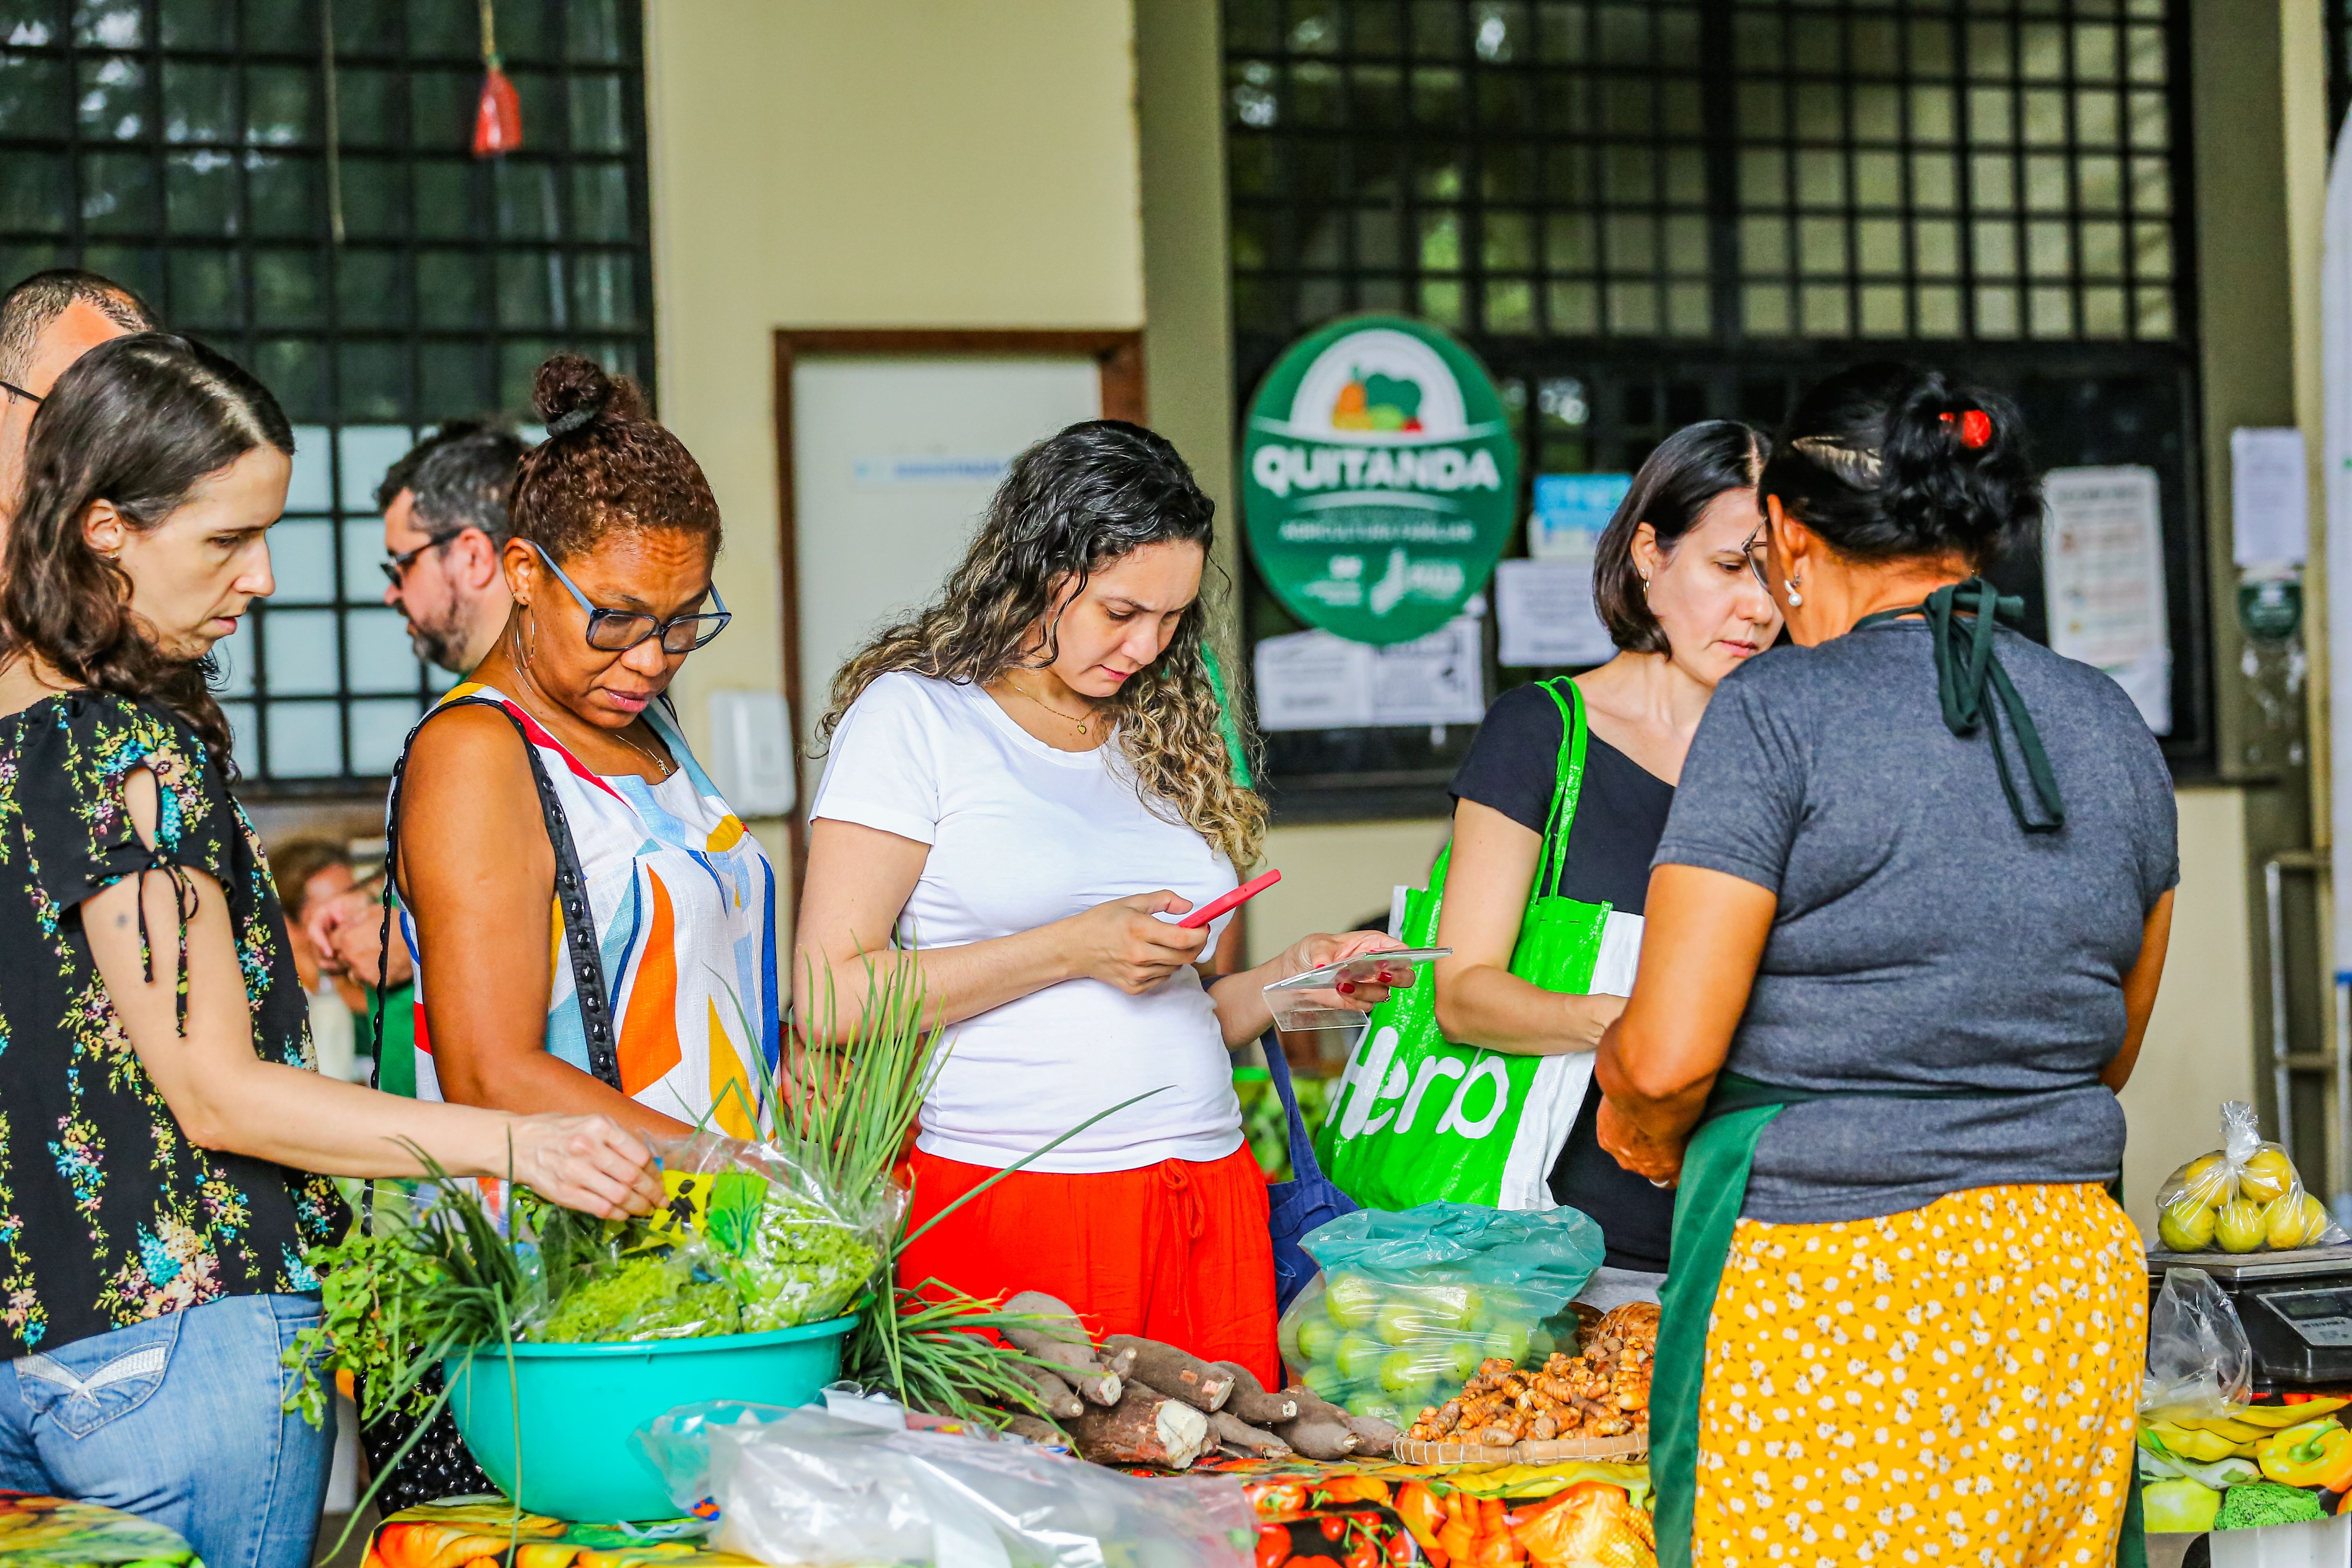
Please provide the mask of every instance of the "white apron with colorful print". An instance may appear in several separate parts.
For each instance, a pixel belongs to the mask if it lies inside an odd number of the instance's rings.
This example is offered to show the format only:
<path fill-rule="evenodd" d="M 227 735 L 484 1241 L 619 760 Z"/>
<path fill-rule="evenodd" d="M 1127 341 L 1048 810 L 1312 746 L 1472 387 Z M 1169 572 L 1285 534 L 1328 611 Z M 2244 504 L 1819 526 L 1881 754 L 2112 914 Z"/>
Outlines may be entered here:
<path fill-rule="evenodd" d="M 694 758 L 664 702 L 652 703 L 644 714 L 679 766 L 658 785 L 630 775 L 596 775 L 510 699 L 488 686 L 468 682 L 444 695 L 441 707 L 468 699 L 495 702 L 518 720 L 538 753 L 561 805 L 586 885 L 616 1033 L 620 1089 L 649 1109 L 690 1123 L 707 1122 L 735 1136 L 754 1137 L 761 1061 L 772 1075 L 780 1055 L 775 876 L 772 864 Z M 585 1073 L 593 1071 L 560 913 L 551 904 L 547 1049 Z M 428 979 L 411 919 L 402 910 L 402 933 L 416 967 L 415 1037 L 417 1096 L 440 1100 L 426 1016 Z"/>

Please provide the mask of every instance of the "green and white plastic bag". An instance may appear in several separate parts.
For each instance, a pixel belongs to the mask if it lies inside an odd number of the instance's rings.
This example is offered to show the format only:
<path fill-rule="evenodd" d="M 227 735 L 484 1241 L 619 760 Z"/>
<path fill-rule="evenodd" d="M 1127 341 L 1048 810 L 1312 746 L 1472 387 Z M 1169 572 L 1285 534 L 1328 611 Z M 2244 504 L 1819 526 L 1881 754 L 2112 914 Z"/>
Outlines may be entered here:
<path fill-rule="evenodd" d="M 1367 1209 L 1401 1210 L 1436 1201 L 1487 1205 L 1506 1210 L 1553 1207 L 1548 1179 L 1583 1103 L 1594 1066 L 1590 1051 L 1535 1058 L 1446 1041 L 1435 1020 L 1433 970 L 1423 965 L 1418 981 L 1375 1009 L 1339 1084 L 1317 1146 L 1326 1173 Z M 1580 795 L 1588 732 L 1580 695 L 1566 677 L 1542 683 L 1562 714 L 1563 737 L 1542 850 L 1509 972 L 1549 991 L 1568 994 L 1630 994 L 1640 948 L 1642 917 L 1554 894 Z M 1412 946 L 1434 945 L 1450 859 L 1450 847 L 1438 858 L 1427 889 L 1403 889 L 1392 933 Z"/>

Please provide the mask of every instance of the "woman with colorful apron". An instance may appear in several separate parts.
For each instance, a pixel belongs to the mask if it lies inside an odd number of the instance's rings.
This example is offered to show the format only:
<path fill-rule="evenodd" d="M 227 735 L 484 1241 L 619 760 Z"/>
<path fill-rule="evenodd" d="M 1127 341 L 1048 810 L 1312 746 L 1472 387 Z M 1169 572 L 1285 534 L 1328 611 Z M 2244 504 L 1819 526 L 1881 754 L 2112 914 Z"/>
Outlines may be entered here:
<path fill-rule="evenodd" d="M 1508 691 L 1492 706 L 1451 788 L 1456 805 L 1436 941 L 1454 955 L 1434 964 L 1434 1014 L 1447 1041 L 1541 1059 L 1530 1092 L 1542 1101 L 1548 1131 L 1527 1202 L 1577 1207 L 1601 1225 L 1608 1251 L 1601 1288 L 1653 1296 L 1667 1269 L 1673 1195 L 1622 1170 L 1601 1150 L 1594 1132 L 1600 1096 L 1591 1089 L 1592 1050 L 1633 985 L 1651 858 L 1665 824 L 1685 751 L 1717 683 L 1777 637 L 1781 617 L 1760 576 L 1760 510 L 1755 487 L 1769 447 L 1761 434 L 1737 421 L 1709 421 L 1677 431 L 1646 458 L 1595 550 L 1594 605 L 1621 652 L 1600 668 Z M 1534 972 L 1522 952 L 1530 897 L 1582 903 L 1601 924 L 1590 975 Z"/>
<path fill-rule="evenodd" d="M 2041 517 L 2014 409 L 1925 374 L 1878 364 L 1834 376 L 1799 404 L 1764 472 L 1768 569 L 1796 645 L 1753 660 L 1722 683 L 1694 740 L 1652 877 L 1640 980 L 1599 1048 L 1600 1142 L 1626 1168 L 1679 1190 L 1651 1416 L 1662 1564 L 1923 1561 L 2045 1564 L 2138 1561 L 2133 1434 L 2146 1339 L 2146 1274 L 2137 1236 L 2113 1198 L 2126 1132 L 2115 1095 L 2130 1071 L 2158 993 L 2178 874 L 2174 796 L 2159 749 L 2119 686 L 1998 624 L 2020 612 L 1975 574 Z"/>

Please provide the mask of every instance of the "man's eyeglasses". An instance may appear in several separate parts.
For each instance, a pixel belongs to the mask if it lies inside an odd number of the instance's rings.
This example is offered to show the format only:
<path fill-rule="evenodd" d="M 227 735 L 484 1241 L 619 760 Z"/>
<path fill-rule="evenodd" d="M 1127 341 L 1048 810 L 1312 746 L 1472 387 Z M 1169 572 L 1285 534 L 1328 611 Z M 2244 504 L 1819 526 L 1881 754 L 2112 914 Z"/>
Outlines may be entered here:
<path fill-rule="evenodd" d="M 380 568 L 395 587 L 404 586 L 404 574 L 416 559 L 424 553 L 448 542 L 457 536 L 452 534 L 429 540 L 425 543 L 379 563 Z"/>
<path fill-rule="evenodd" d="M 22 398 L 37 405 L 41 405 L 46 399 L 5 380 L 0 380 L 0 390 L 9 395 Z"/>
<path fill-rule="evenodd" d="M 586 640 L 591 648 L 609 652 L 625 652 L 658 635 L 664 653 L 679 656 L 704 647 L 732 621 L 714 584 L 709 593 L 716 612 L 677 616 L 663 621 L 649 614 L 596 607 L 543 549 L 531 541 L 524 541 L 587 613 Z"/>

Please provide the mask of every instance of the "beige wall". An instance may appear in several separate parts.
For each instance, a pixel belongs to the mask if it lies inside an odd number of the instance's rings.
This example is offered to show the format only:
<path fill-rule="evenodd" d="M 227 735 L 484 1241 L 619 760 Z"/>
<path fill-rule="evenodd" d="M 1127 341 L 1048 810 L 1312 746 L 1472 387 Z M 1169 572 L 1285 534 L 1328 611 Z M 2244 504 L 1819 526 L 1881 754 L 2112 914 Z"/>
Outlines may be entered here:
<path fill-rule="evenodd" d="M 2126 1205 L 2146 1237 L 2154 1237 L 2154 1195 L 2164 1176 L 2186 1160 L 2218 1146 L 2218 1108 L 2222 1100 L 2255 1100 L 2252 953 L 2249 910 L 2242 891 L 2247 880 L 2245 795 L 2234 788 L 2202 788 L 2179 791 L 2181 873 L 2165 980 L 2133 1079 L 2122 1097 L 2130 1129 L 2125 1164 Z"/>
<path fill-rule="evenodd" d="M 1093 0 L 649 0 L 647 97 L 661 414 L 704 465 L 729 531 L 718 582 L 736 618 L 727 636 L 688 663 L 677 689 L 690 740 L 708 742 L 707 693 L 724 688 L 780 689 L 782 669 L 771 331 L 781 326 L 1137 328 L 1145 313 L 1129 7 Z M 773 853 L 781 847 L 777 823 L 753 825 Z"/>

